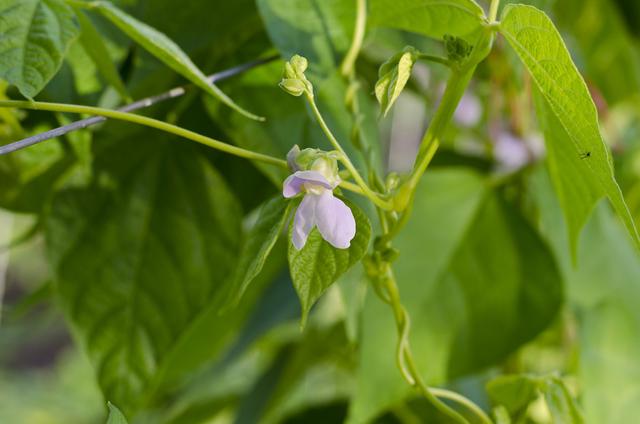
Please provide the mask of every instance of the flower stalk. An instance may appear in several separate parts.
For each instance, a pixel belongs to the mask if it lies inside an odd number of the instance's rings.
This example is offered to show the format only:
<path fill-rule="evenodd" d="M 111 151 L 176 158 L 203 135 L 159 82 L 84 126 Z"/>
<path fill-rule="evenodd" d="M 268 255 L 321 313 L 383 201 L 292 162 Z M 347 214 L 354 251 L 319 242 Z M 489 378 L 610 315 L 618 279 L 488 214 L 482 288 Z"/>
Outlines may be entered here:
<path fill-rule="evenodd" d="M 375 192 L 369 187 L 353 164 L 344 150 L 326 123 L 315 102 L 313 95 L 307 92 L 306 96 L 309 104 L 319 125 L 334 148 L 338 151 L 340 160 L 349 172 L 356 183 L 361 189 L 364 195 L 376 205 L 384 210 L 392 210 L 392 203 L 382 198 L 380 194 Z"/>

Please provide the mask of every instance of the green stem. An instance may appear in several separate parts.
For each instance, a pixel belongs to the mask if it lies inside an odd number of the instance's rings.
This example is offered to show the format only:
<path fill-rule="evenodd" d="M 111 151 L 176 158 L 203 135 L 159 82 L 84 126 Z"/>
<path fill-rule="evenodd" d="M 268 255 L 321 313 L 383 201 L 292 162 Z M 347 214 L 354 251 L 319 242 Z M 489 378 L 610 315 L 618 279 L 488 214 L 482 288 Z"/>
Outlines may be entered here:
<path fill-rule="evenodd" d="M 489 13 L 489 22 L 491 23 L 495 23 L 497 18 L 497 16 L 500 0 L 491 0 L 490 8 Z"/>
<path fill-rule="evenodd" d="M 335 149 L 340 153 L 341 160 L 355 181 L 362 190 L 363 194 L 373 202 L 377 206 L 385 210 L 391 210 L 392 206 L 390 202 L 381 198 L 379 194 L 370 189 L 369 187 L 350 160 L 348 156 L 327 125 L 322 116 L 318 108 L 312 95 L 307 92 L 307 98 L 315 117 L 326 136 Z"/>
<path fill-rule="evenodd" d="M 161 130 L 205 145 L 223 152 L 251 160 L 265 163 L 283 168 L 288 169 L 287 161 L 281 159 L 237 147 L 168 123 L 136 114 L 95 107 L 77 105 L 39 102 L 4 100 L 0 100 L 0 108 L 14 108 L 94 115 L 125 121 Z M 370 196 L 359 186 L 347 181 L 341 181 L 340 187 L 364 196 Z"/>
<path fill-rule="evenodd" d="M 440 105 L 422 141 L 413 171 L 407 184 L 411 194 L 413 193 L 420 179 L 429 165 L 439 147 L 439 142 L 440 138 L 446 129 L 469 83 L 475 69 L 474 68 L 461 72 L 453 69 Z"/>
<path fill-rule="evenodd" d="M 408 313 L 401 303 L 399 295 L 399 291 L 392 272 L 390 266 L 387 268 L 387 274 L 384 278 L 384 286 L 388 295 L 388 302 L 393 310 L 399 335 L 397 357 L 398 365 L 405 380 L 412 386 L 418 389 L 427 400 L 442 413 L 451 418 L 454 422 L 462 424 L 469 424 L 467 420 L 460 414 L 436 397 L 431 390 L 424 382 L 416 366 L 408 337 L 410 324 Z"/>
<path fill-rule="evenodd" d="M 177 126 L 158 120 L 140 115 L 96 107 L 67 104 L 51 103 L 27 101 L 1 100 L 0 107 L 8 107 L 35 110 L 42 110 L 47 111 L 94 115 L 125 121 L 157 129 L 166 132 L 174 134 L 181 137 L 189 139 L 215 149 L 250 160 L 262 162 L 286 168 L 288 163 L 285 160 L 262 154 L 231 145 Z"/>
<path fill-rule="evenodd" d="M 355 27 L 351 45 L 341 65 L 341 72 L 344 77 L 347 77 L 353 73 L 355 64 L 364 39 L 366 24 L 367 9 L 366 0 L 356 0 L 357 13 Z"/>
<path fill-rule="evenodd" d="M 430 388 L 430 390 L 433 394 L 435 396 L 442 399 L 447 399 L 457 403 L 464 406 L 471 411 L 480 419 L 482 423 L 487 424 L 493 424 L 491 418 L 476 404 L 465 397 L 455 392 L 449 390 L 438 388 Z"/>
<path fill-rule="evenodd" d="M 442 64 L 446 66 L 451 67 L 452 65 L 451 61 L 449 59 L 439 56 L 428 54 L 423 53 L 419 53 L 418 56 L 419 59 L 430 61 L 436 63 Z"/>
<path fill-rule="evenodd" d="M 87 2 L 79 0 L 65 0 L 65 3 L 75 8 L 86 9 L 93 9 L 97 6 L 92 2 Z"/>

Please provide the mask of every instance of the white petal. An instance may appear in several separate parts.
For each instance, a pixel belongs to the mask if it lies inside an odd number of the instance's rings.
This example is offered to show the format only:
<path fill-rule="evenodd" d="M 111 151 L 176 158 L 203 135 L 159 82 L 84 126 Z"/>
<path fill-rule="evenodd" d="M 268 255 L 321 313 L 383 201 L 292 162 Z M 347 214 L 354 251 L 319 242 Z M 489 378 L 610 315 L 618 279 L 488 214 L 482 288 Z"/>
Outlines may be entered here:
<path fill-rule="evenodd" d="M 351 240 L 355 237 L 356 229 L 356 223 L 351 209 L 342 201 L 334 196 L 331 191 L 325 190 L 322 194 L 317 197 L 315 216 L 316 224 L 323 238 L 336 248 L 345 249 L 349 247 Z"/>
<path fill-rule="evenodd" d="M 294 246 L 297 250 L 301 250 L 304 246 L 311 231 L 316 224 L 316 205 L 318 196 L 307 194 L 303 199 L 298 208 L 295 215 L 292 236 L 292 241 Z"/>

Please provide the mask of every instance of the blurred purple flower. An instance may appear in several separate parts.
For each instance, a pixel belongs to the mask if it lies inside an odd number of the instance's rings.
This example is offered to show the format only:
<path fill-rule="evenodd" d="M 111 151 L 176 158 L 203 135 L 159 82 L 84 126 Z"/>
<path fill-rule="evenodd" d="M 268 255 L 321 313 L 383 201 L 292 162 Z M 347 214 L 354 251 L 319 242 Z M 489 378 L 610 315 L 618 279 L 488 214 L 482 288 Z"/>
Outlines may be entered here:
<path fill-rule="evenodd" d="M 454 118 L 459 125 L 466 127 L 472 127 L 478 124 L 482 116 L 482 106 L 478 98 L 474 94 L 465 93 L 462 98 L 454 114 Z"/>
<path fill-rule="evenodd" d="M 495 139 L 494 150 L 494 156 L 499 165 L 499 170 L 506 172 L 513 172 L 542 157 L 545 152 L 543 141 L 539 135 L 535 134 L 531 134 L 523 138 L 521 138 L 509 132 L 501 131 Z"/>
<path fill-rule="evenodd" d="M 284 198 L 290 198 L 302 192 L 306 193 L 295 214 L 292 241 L 295 248 L 300 251 L 304 246 L 311 231 L 316 226 L 324 239 L 333 246 L 340 249 L 349 248 L 351 240 L 355 237 L 356 227 L 355 220 L 351 210 L 345 203 L 333 195 L 333 190 L 338 184 L 332 185 L 322 173 L 315 171 L 296 171 L 286 179 L 283 185 L 283 194 Z"/>

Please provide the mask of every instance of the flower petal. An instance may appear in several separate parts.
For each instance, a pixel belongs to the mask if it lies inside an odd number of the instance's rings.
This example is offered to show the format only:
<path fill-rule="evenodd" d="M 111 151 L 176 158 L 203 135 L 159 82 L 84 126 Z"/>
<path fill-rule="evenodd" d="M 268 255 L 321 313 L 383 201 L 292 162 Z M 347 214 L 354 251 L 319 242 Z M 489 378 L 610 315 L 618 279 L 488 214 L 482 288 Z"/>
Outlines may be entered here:
<path fill-rule="evenodd" d="M 301 250 L 305 245 L 309 235 L 316 223 L 316 217 L 315 215 L 319 196 L 309 194 L 304 197 L 297 210 L 295 215 L 292 236 L 292 241 L 294 246 L 297 250 Z"/>
<path fill-rule="evenodd" d="M 317 196 L 315 215 L 316 224 L 323 238 L 333 246 L 337 248 L 344 249 L 348 248 L 352 239 L 355 237 L 356 229 L 356 223 L 351 209 L 341 200 L 333 196 L 332 192 L 328 190 Z"/>
<path fill-rule="evenodd" d="M 332 189 L 332 186 L 322 174 L 316 171 L 297 171 L 286 179 L 283 185 L 283 195 L 286 199 L 294 196 L 301 192 L 303 184 L 308 183 L 321 186 L 328 189 Z"/>
<path fill-rule="evenodd" d="M 301 151 L 298 145 L 297 144 L 292 147 L 292 148 L 287 154 L 287 163 L 289 167 L 290 170 L 294 172 L 300 170 L 300 169 L 297 164 L 296 161 L 297 156 L 299 155 Z"/>

